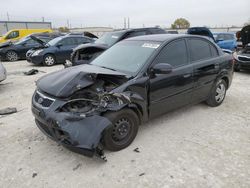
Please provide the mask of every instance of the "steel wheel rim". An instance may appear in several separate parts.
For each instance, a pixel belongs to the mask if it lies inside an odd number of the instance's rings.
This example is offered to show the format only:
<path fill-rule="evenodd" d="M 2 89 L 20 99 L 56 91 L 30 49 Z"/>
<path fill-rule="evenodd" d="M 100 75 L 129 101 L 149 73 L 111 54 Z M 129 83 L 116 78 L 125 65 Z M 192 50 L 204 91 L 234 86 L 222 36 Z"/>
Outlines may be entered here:
<path fill-rule="evenodd" d="M 226 90 L 226 88 L 224 84 L 222 83 L 221 83 L 217 86 L 216 91 L 215 99 L 217 103 L 218 103 L 222 102 L 225 96 Z"/>
<path fill-rule="evenodd" d="M 16 53 L 14 52 L 8 52 L 7 55 L 8 60 L 12 61 L 16 61 L 18 58 Z"/>
<path fill-rule="evenodd" d="M 122 144 L 126 143 L 129 139 L 131 135 L 132 128 L 132 124 L 130 120 L 126 118 L 122 118 L 120 119 L 115 123 L 113 128 L 112 131 L 112 137 L 113 141 L 117 143 L 118 144 Z"/>
<path fill-rule="evenodd" d="M 53 65 L 54 63 L 55 62 L 53 57 L 49 56 L 48 55 L 45 59 L 45 63 L 48 65 Z"/>

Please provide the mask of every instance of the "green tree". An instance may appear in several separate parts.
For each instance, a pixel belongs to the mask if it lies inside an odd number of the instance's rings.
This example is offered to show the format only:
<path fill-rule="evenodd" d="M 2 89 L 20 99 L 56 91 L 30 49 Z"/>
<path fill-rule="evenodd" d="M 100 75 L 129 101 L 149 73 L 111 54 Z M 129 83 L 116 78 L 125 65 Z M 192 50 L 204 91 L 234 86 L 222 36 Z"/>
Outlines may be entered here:
<path fill-rule="evenodd" d="M 179 18 L 175 20 L 173 24 L 171 24 L 171 28 L 174 29 L 186 29 L 190 27 L 190 24 L 188 20 L 184 18 Z"/>
<path fill-rule="evenodd" d="M 59 27 L 58 30 L 60 32 L 65 32 L 66 33 L 70 31 L 68 27 Z"/>

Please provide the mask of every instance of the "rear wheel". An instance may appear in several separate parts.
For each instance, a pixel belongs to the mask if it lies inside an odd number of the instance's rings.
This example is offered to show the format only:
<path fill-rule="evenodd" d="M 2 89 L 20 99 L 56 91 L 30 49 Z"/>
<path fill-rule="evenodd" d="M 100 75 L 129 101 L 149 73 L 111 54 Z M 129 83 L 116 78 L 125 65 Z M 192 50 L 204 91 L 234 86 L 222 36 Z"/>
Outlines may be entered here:
<path fill-rule="evenodd" d="M 52 66 L 57 63 L 56 62 L 56 61 L 54 56 L 50 54 L 46 54 L 48 55 L 45 55 L 43 64 L 47 66 Z"/>
<path fill-rule="evenodd" d="M 129 109 L 125 109 L 115 112 L 108 112 L 103 116 L 107 118 L 112 122 L 112 126 L 105 130 L 103 137 L 103 143 L 106 149 L 113 151 L 118 151 L 125 148 L 130 145 L 136 136 L 138 131 L 139 124 L 139 120 L 137 114 L 133 111 Z"/>
<path fill-rule="evenodd" d="M 210 95 L 207 101 L 206 102 L 209 106 L 214 107 L 221 105 L 224 100 L 226 95 L 227 85 L 225 81 L 226 80 L 220 79 L 215 85 L 212 90 Z"/>
<path fill-rule="evenodd" d="M 17 61 L 18 59 L 18 54 L 14 51 L 8 51 L 6 54 L 6 59 L 9 61 Z"/>

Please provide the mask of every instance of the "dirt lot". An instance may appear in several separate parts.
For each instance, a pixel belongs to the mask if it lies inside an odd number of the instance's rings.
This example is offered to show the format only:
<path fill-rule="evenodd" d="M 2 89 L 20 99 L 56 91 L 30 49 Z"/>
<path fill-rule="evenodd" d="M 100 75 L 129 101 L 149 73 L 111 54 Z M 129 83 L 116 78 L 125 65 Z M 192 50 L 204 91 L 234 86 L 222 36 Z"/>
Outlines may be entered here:
<path fill-rule="evenodd" d="M 35 88 L 35 81 L 46 73 L 41 72 L 33 76 L 26 76 L 21 72 L 36 68 L 47 73 L 64 68 L 60 65 L 52 67 L 35 67 L 24 61 L 11 63 L 5 62 L 4 64 L 8 72 L 8 79 L 0 84 L 0 108 L 11 107 L 17 107 L 19 113 L 0 117 L 0 187 L 103 187 L 211 187 L 250 187 L 250 72 L 236 73 L 231 87 L 223 104 L 217 108 L 212 108 L 202 104 L 184 108 L 168 114 L 152 121 L 141 127 L 138 135 L 130 147 L 119 152 L 105 152 L 109 162 L 105 163 L 97 158 L 89 158 L 70 152 L 47 138 L 36 127 L 30 108 L 32 95 Z M 132 151 L 138 146 L 140 153 Z"/>

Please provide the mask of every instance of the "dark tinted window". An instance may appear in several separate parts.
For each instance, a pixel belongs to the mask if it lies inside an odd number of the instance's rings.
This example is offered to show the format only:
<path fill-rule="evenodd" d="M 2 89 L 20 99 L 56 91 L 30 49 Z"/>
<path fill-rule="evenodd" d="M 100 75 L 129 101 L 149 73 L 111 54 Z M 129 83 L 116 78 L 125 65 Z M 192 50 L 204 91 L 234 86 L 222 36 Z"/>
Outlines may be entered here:
<path fill-rule="evenodd" d="M 40 44 L 38 42 L 31 39 L 28 40 L 24 43 L 27 45 L 33 45 Z"/>
<path fill-rule="evenodd" d="M 173 66 L 174 67 L 178 67 L 184 65 L 188 63 L 187 52 L 186 45 L 184 40 L 180 40 L 172 42 L 171 43 L 162 49 L 162 50 L 156 59 L 157 63 L 167 63 Z"/>
<path fill-rule="evenodd" d="M 218 56 L 218 52 L 215 46 L 211 45 L 210 44 L 211 53 L 212 57 L 214 57 Z"/>
<path fill-rule="evenodd" d="M 157 29 L 152 29 L 149 31 L 153 34 L 165 34 L 166 32 L 166 31 L 162 29 L 159 29 L 155 28 Z"/>
<path fill-rule="evenodd" d="M 91 41 L 89 39 L 81 37 L 77 38 L 76 37 L 77 44 L 81 44 L 88 43 Z"/>
<path fill-rule="evenodd" d="M 61 43 L 66 46 L 69 45 L 74 45 L 75 43 L 74 39 L 72 38 L 66 38 L 62 40 Z"/>
<path fill-rule="evenodd" d="M 11 34 L 10 32 L 6 38 L 7 39 L 11 39 L 19 37 L 19 31 L 12 31 Z"/>
<path fill-rule="evenodd" d="M 230 34 L 224 34 L 224 40 L 233 40 L 234 39 L 234 35 Z"/>
<path fill-rule="evenodd" d="M 126 38 L 134 37 L 139 36 L 146 35 L 147 33 L 147 31 L 135 31 L 133 32 L 128 34 Z"/>
<path fill-rule="evenodd" d="M 189 42 L 189 46 L 191 58 L 191 61 L 197 61 L 199 60 L 211 58 L 210 45 L 207 41 L 200 39 L 190 39 L 188 40 Z"/>

